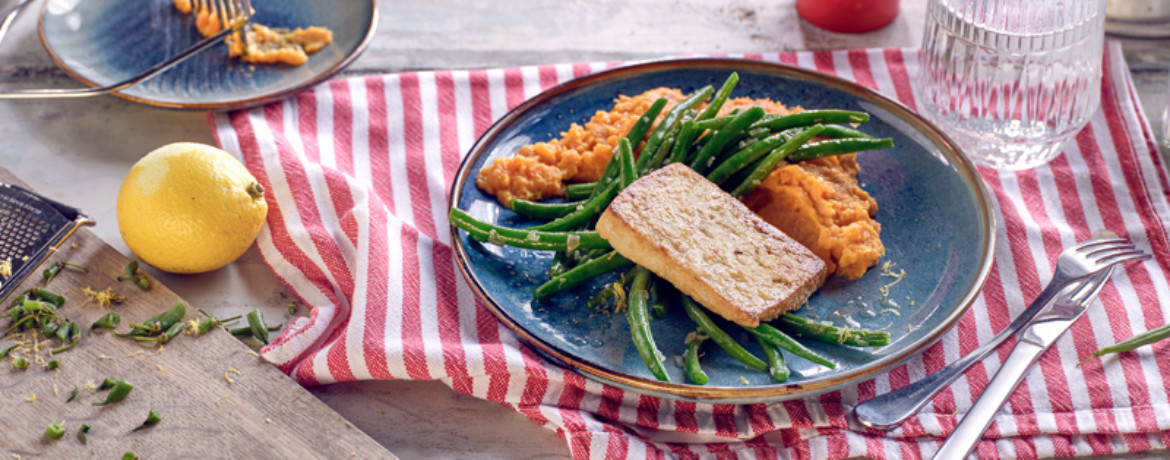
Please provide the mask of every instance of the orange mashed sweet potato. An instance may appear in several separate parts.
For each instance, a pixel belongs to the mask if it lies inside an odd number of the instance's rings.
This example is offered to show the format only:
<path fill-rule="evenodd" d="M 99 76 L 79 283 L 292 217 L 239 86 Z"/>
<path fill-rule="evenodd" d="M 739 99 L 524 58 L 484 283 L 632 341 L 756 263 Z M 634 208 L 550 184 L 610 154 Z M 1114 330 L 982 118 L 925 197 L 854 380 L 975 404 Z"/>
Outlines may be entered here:
<path fill-rule="evenodd" d="M 880 224 L 873 219 L 877 209 L 877 202 L 860 188 L 857 181 L 858 166 L 854 153 L 783 165 L 774 170 L 757 189 L 744 198 L 744 203 L 765 220 L 808 248 L 825 261 L 830 272 L 853 279 L 860 278 L 884 253 L 884 247 L 880 239 Z"/>
<path fill-rule="evenodd" d="M 744 199 L 745 204 L 767 221 L 811 250 L 826 262 L 830 272 L 853 279 L 859 278 L 885 254 L 880 238 L 880 224 L 873 219 L 878 205 L 857 183 L 858 167 L 854 153 L 789 164 L 783 164 L 766 177 L 759 187 Z M 584 126 L 574 124 L 557 139 L 523 146 L 513 156 L 498 158 L 481 170 L 476 179 L 477 185 L 486 192 L 495 195 L 504 206 L 509 206 L 512 199 L 537 200 L 565 195 L 566 182 L 592 182 L 600 178 L 618 143 L 642 114 L 660 97 L 668 99 L 663 115 L 686 96 L 678 89 L 657 88 L 635 96 L 619 96 L 612 111 L 597 111 Z M 769 113 L 782 115 L 801 111 L 767 99 L 733 98 L 725 103 L 718 116 L 722 116 L 733 110 L 759 106 Z"/>
<path fill-rule="evenodd" d="M 292 29 L 272 28 L 254 22 L 245 27 L 243 38 L 238 31 L 226 38 L 229 51 L 229 57 L 238 58 L 247 63 L 301 65 L 308 61 L 308 54 L 314 53 L 332 42 L 332 31 L 326 28 L 316 26 Z M 221 23 L 219 16 L 207 8 L 195 12 L 191 0 L 174 0 L 174 4 L 179 11 L 185 14 L 195 14 L 196 28 L 206 38 L 221 32 L 225 25 Z"/>

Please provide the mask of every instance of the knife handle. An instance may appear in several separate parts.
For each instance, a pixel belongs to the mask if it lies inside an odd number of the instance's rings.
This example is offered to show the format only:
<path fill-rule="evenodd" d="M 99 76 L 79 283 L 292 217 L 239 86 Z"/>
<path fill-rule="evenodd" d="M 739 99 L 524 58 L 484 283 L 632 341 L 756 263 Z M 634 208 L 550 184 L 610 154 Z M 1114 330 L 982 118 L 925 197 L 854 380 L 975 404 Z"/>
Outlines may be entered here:
<path fill-rule="evenodd" d="M 1021 382 L 1024 376 L 1046 348 L 1030 342 L 1020 340 L 1016 345 L 981 395 L 934 456 L 936 460 L 964 459 L 973 449 L 976 443 L 990 425 L 994 416 Z"/>

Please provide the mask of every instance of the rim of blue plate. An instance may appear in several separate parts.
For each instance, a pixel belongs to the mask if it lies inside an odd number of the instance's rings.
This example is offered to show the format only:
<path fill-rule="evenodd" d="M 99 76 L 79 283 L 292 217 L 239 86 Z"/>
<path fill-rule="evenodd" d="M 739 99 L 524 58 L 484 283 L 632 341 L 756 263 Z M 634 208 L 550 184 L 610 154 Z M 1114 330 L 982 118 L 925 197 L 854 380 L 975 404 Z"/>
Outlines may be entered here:
<path fill-rule="evenodd" d="M 699 66 L 722 66 L 731 70 L 762 71 L 811 81 L 864 98 L 913 125 L 941 148 L 955 164 L 957 170 L 974 188 L 981 217 L 985 223 L 982 260 L 974 282 L 955 308 L 927 334 L 902 350 L 846 372 L 821 378 L 791 383 L 745 387 L 716 386 L 712 387 L 653 380 L 598 366 L 580 359 L 529 332 L 490 296 L 474 271 L 457 227 L 450 225 L 451 239 L 458 268 L 480 302 L 502 323 L 543 356 L 562 366 L 604 383 L 660 397 L 710 403 L 743 403 L 783 400 L 814 395 L 843 388 L 870 379 L 888 371 L 931 346 L 957 323 L 975 301 L 991 270 L 995 243 L 995 215 L 990 195 L 976 168 L 952 139 L 927 119 L 900 103 L 862 85 L 833 76 L 781 63 L 737 58 L 700 57 L 648 61 L 612 68 L 577 78 L 553 87 L 527 100 L 508 112 L 484 132 L 465 156 L 450 189 L 448 209 L 457 206 L 461 191 L 471 179 L 471 167 L 480 156 L 493 153 L 485 149 L 505 128 L 535 107 L 564 93 L 592 84 L 639 73 Z"/>
<path fill-rule="evenodd" d="M 365 34 L 354 49 L 338 63 L 297 86 L 249 98 L 217 103 L 177 103 L 146 98 L 118 92 L 109 93 L 113 96 L 129 101 L 162 108 L 190 110 L 232 110 L 248 108 L 281 100 L 315 86 L 333 77 L 346 68 L 361 55 L 371 42 L 376 32 L 378 15 L 377 0 L 369 0 L 371 7 L 371 13 Z M 89 87 L 97 87 L 101 85 L 87 78 L 66 64 L 64 60 L 50 45 L 44 30 L 44 18 L 50 2 L 44 2 L 38 15 L 38 35 L 43 47 L 57 66 L 77 81 Z"/>

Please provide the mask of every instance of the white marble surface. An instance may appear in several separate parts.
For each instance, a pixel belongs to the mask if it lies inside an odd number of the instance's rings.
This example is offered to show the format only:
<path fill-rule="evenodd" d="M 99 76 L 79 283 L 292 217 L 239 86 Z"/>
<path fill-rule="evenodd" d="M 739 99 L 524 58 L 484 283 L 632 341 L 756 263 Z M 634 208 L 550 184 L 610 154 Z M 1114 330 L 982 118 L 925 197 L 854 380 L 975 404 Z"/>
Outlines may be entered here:
<path fill-rule="evenodd" d="M 516 0 L 509 1 L 439 0 L 418 1 L 380 0 L 378 32 L 372 44 L 342 76 L 444 68 L 476 68 L 581 61 L 641 59 L 684 53 L 735 52 L 771 52 L 788 50 L 918 46 L 926 0 L 903 0 L 901 13 L 894 23 L 880 31 L 856 36 L 828 33 L 800 21 L 791 0 Z M 78 100 L 0 101 L 0 164 L 46 194 L 85 210 L 100 223 L 94 231 L 117 249 L 129 254 L 117 231 L 114 197 L 125 173 L 139 157 L 158 146 L 177 141 L 213 142 L 206 113 L 174 111 L 142 106 L 111 97 Z M 568 452 L 562 440 L 502 406 L 458 395 L 439 382 L 396 382 L 343 383 L 310 390 L 401 458 L 561 458 Z M 188 276 L 151 272 L 190 302 L 222 316 L 261 307 L 273 322 L 288 319 L 281 287 L 253 249 L 232 265 L 212 273 Z M 34 14 L 20 18 L 0 49 L 0 88 L 75 85 L 47 57 L 36 34 Z M 1167 42 L 1132 40 L 1124 44 L 1148 115 L 1158 124 L 1167 100 Z M 1 9 L 17 0 L 0 0 Z"/>

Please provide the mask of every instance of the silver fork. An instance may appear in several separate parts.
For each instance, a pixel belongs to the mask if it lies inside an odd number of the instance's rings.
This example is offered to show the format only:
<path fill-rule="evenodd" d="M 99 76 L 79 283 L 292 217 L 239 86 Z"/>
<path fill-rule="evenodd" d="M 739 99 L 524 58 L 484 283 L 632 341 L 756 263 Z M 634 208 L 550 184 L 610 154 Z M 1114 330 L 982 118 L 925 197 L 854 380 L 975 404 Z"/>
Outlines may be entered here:
<path fill-rule="evenodd" d="M 5 92 L 0 92 L 0 99 L 76 98 L 103 95 L 123 90 L 157 75 L 180 63 L 203 50 L 216 44 L 232 33 L 240 30 L 250 21 L 253 11 L 249 0 L 192 0 L 193 11 L 207 10 L 218 17 L 222 30 L 197 42 L 171 58 L 155 65 L 136 76 L 121 82 L 99 87 L 71 89 L 34 89 Z M 12 22 L 27 6 L 32 4 L 33 0 L 20 0 L 17 4 L 10 8 L 0 23 L 0 40 L 1 42 Z"/>
<path fill-rule="evenodd" d="M 962 375 L 971 364 L 981 360 L 994 350 L 1005 340 L 1027 325 L 1066 287 L 1075 283 L 1083 283 L 1086 278 L 1116 264 L 1149 257 L 1124 239 L 1115 238 L 1089 240 L 1064 250 L 1058 258 L 1053 278 L 1032 303 L 1006 328 L 982 346 L 942 369 L 914 383 L 867 400 L 854 408 L 854 414 L 860 423 L 873 428 L 888 429 L 895 427 L 916 413 L 940 391 Z"/>

